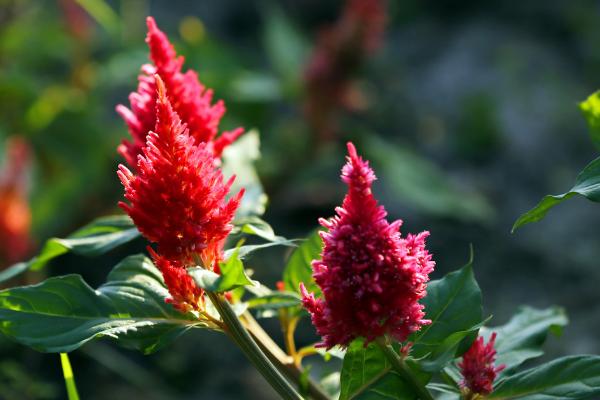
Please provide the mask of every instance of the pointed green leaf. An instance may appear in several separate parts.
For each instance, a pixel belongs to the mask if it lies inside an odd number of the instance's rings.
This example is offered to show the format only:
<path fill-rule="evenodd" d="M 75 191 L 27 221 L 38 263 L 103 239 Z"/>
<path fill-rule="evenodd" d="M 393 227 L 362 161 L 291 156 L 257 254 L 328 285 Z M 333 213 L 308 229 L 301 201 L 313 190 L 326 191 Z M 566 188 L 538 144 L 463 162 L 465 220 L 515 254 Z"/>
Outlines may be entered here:
<path fill-rule="evenodd" d="M 507 365 L 502 374 L 508 373 L 528 359 L 543 355 L 542 346 L 550 332 L 560 336 L 563 327 L 567 325 L 568 320 L 563 309 L 558 307 L 554 307 L 542 310 L 529 307 L 523 307 L 505 325 L 482 329 L 480 333 L 488 340 L 490 334 L 495 331 L 497 335 L 495 347 L 497 351 L 496 365 Z"/>
<path fill-rule="evenodd" d="M 0 283 L 12 278 L 30 269 L 34 270 L 38 270 L 42 268 L 51 260 L 70 251 L 78 255 L 93 257 L 103 254 L 123 244 L 132 241 L 141 235 L 128 216 L 121 215 L 119 216 L 109 216 L 96 219 L 91 223 L 80 229 L 65 239 L 55 238 L 50 239 L 46 242 L 39 255 L 26 262 L 19 263 L 12 266 L 0 273 Z"/>
<path fill-rule="evenodd" d="M 460 332 L 464 333 L 475 332 L 482 320 L 482 298 L 480 289 L 474 277 L 471 260 L 468 264 L 456 271 L 448 274 L 443 279 L 431 281 L 427 287 L 427 295 L 422 302 L 425 307 L 426 318 L 431 320 L 431 324 L 424 326 L 408 339 L 414 343 L 411 354 L 415 357 L 419 358 L 436 352 L 450 338 L 454 338 L 454 334 L 461 336 Z"/>
<path fill-rule="evenodd" d="M 188 268 L 189 275 L 193 278 L 197 285 L 208 291 L 215 292 L 223 292 L 235 289 L 241 287 L 255 284 L 246 274 L 243 264 L 236 251 L 224 262 L 220 263 L 220 275 L 214 272 L 200 267 L 194 268 Z"/>
<path fill-rule="evenodd" d="M 526 224 L 539 221 L 544 218 L 550 209 L 560 203 L 576 195 L 580 195 L 594 202 L 600 202 L 600 157 L 599 157 L 586 166 L 582 172 L 577 177 L 574 186 L 567 192 L 560 195 L 547 195 L 532 209 L 520 216 L 513 226 L 512 232 Z"/>
<path fill-rule="evenodd" d="M 312 276 L 312 261 L 320 258 L 323 245 L 323 242 L 317 230 L 310 235 L 291 255 L 284 269 L 283 276 L 284 287 L 288 291 L 299 293 L 299 285 L 302 281 L 309 292 L 312 292 L 319 297 L 321 290 L 316 284 Z"/>
<path fill-rule="evenodd" d="M 516 374 L 508 377 L 498 382 L 493 393 L 485 398 L 490 399 L 501 399 L 554 400 L 559 399 L 564 400 L 591 399 L 600 397 L 600 356 L 588 355 L 580 355 L 561 358 Z"/>
<path fill-rule="evenodd" d="M 580 109 L 583 113 L 587 121 L 589 127 L 590 137 L 595 146 L 600 149 L 600 90 L 591 95 L 583 102 L 579 104 Z"/>
<path fill-rule="evenodd" d="M 235 179 L 230 190 L 230 194 L 237 194 L 243 187 L 245 191 L 240 204 L 236 212 L 236 219 L 254 215 L 262 215 L 265 211 L 267 198 L 255 168 L 254 164 L 260 157 L 260 140 L 258 130 L 252 130 L 242 135 L 241 137 L 223 151 L 223 166 L 222 168 L 224 176 L 229 177 L 235 175 Z"/>
<path fill-rule="evenodd" d="M 341 387 L 340 400 L 358 399 L 362 400 L 397 399 L 408 400 L 417 398 L 410 388 L 394 370 L 383 352 L 374 342 L 365 347 L 363 340 L 355 340 L 349 346 L 344 357 L 341 375 Z M 408 364 L 425 384 L 430 376 L 418 371 L 418 367 L 412 363 Z"/>
<path fill-rule="evenodd" d="M 184 315 L 165 302 L 165 298 L 169 296 L 160 273 L 148 258 L 141 255 L 135 255 L 126 258 L 111 271 L 106 282 L 95 290 L 88 286 L 78 274 L 51 278 L 37 285 L 18 287 L 0 291 L 0 332 L 20 343 L 43 352 L 69 352 L 96 338 L 107 337 L 118 339 L 119 344 L 141 350 L 148 354 L 165 345 L 191 327 L 200 326 L 192 314 Z"/>

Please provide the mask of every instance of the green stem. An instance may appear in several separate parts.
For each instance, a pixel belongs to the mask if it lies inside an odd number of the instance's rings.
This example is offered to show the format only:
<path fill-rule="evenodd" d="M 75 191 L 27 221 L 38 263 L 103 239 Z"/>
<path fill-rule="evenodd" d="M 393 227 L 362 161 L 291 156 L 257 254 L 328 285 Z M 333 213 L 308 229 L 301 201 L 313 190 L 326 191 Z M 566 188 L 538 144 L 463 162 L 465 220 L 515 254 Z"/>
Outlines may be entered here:
<path fill-rule="evenodd" d="M 402 357 L 398 355 L 391 345 L 386 342 L 384 337 L 383 337 L 376 340 L 376 342 L 392 365 L 394 369 L 398 372 L 403 379 L 419 397 L 422 400 L 435 400 L 426 388 L 418 379 Z"/>
<path fill-rule="evenodd" d="M 302 398 L 265 355 L 255 342 L 236 316 L 229 303 L 217 294 L 211 292 L 207 292 L 209 297 L 226 325 L 227 332 L 245 354 L 252 363 L 269 383 L 279 394 L 284 400 L 302 400 Z"/>

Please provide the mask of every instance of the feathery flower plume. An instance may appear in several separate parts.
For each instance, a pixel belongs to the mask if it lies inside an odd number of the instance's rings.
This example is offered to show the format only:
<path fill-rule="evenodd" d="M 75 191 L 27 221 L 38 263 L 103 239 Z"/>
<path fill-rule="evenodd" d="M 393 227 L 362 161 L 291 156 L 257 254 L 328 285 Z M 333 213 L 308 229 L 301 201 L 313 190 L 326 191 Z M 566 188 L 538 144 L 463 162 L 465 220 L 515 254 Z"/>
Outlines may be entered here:
<path fill-rule="evenodd" d="M 3 264 L 11 264 L 26 257 L 33 246 L 30 236 L 31 215 L 27 196 L 27 177 L 30 167 L 30 149 L 26 141 L 16 136 L 6 140 L 5 157 L 0 175 L 0 258 Z"/>
<path fill-rule="evenodd" d="M 383 206 L 379 205 L 370 190 L 376 176 L 366 161 L 359 157 L 353 144 L 348 142 L 348 160 L 342 171 L 342 179 L 348 186 L 348 192 L 341 207 L 336 208 L 337 215 L 329 220 L 321 219 L 319 223 L 329 230 L 321 233 L 324 243 L 321 260 L 313 261 L 313 276 L 323 292 L 323 298 L 317 299 L 301 285 L 304 307 L 310 312 L 313 324 L 322 338 L 320 346 L 328 348 L 338 345 L 346 348 L 354 338 L 363 337 L 368 342 L 384 335 L 389 335 L 402 342 L 411 334 L 430 322 L 424 318 L 423 306 L 417 302 L 426 295 L 426 283 L 435 264 L 425 246 L 425 240 L 429 233 L 424 232 L 402 238 L 399 231 L 402 221 L 398 220 L 390 224 L 385 218 L 387 214 Z"/>
<path fill-rule="evenodd" d="M 231 222 L 244 190 L 226 201 L 233 178 L 224 183 L 222 173 L 214 164 L 214 159 L 207 143 L 197 143 L 172 107 L 162 80 L 156 75 L 157 92 L 155 129 L 148 133 L 146 145 L 138 159 L 137 175 L 123 165 L 119 165 L 118 175 L 125 188 L 125 197 L 130 203 L 118 203 L 132 219 L 140 231 L 148 240 L 157 244 L 159 253 L 172 263 L 180 263 L 184 266 L 194 263 L 194 257 L 198 255 L 206 268 L 216 268 L 221 257 L 223 243 L 232 228 Z"/>
<path fill-rule="evenodd" d="M 490 394 L 493 390 L 493 384 L 497 374 L 505 368 L 505 365 L 494 367 L 496 352 L 494 346 L 497 333 L 493 333 L 490 338 L 487 344 L 484 344 L 484 340 L 481 336 L 476 339 L 468 350 L 463 355 L 463 359 L 458 365 L 464 378 L 461 385 L 466 393 L 485 395 Z"/>
<path fill-rule="evenodd" d="M 160 76 L 164 83 L 173 109 L 187 126 L 190 135 L 196 143 L 207 143 L 206 148 L 218 158 L 225 147 L 232 143 L 244 131 L 240 128 L 228 132 L 224 132 L 217 138 L 219 123 L 225 111 L 224 102 L 220 100 L 213 104 L 213 91 L 204 87 L 200 82 L 195 71 L 189 70 L 184 73 L 182 69 L 184 58 L 177 55 L 172 45 L 165 34 L 159 30 L 153 18 L 148 16 L 147 20 L 148 32 L 146 41 L 150 49 L 150 58 L 153 64 L 146 64 L 142 66 L 137 92 L 131 93 L 129 97 L 131 109 L 119 104 L 116 109 L 128 126 L 132 138 L 131 142 L 126 140 L 118 147 L 118 151 L 125 159 L 131 168 L 137 168 L 137 156 L 141 154 L 146 142 L 146 136 L 150 130 L 154 129 L 156 121 L 155 107 L 156 99 L 156 75 Z"/>

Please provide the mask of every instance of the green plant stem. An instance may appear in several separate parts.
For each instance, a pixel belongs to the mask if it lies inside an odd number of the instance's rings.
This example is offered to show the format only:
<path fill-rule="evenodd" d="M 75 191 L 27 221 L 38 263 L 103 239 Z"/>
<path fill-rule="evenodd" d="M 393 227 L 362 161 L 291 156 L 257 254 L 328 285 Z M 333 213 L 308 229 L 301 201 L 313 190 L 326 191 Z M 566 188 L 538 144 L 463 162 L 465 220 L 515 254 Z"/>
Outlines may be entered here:
<path fill-rule="evenodd" d="M 426 388 L 418 379 L 406 363 L 404 359 L 398 355 L 391 345 L 387 343 L 384 337 L 376 339 L 376 342 L 392 365 L 393 367 L 418 396 L 422 400 L 435 400 Z"/>
<path fill-rule="evenodd" d="M 79 400 L 79 397 L 75 382 L 74 377 L 69 359 L 67 353 L 60 353 L 60 356 L 67 393 L 68 399 L 71 400 Z"/>
<path fill-rule="evenodd" d="M 216 293 L 208 292 L 208 296 L 218 311 L 226 326 L 226 332 L 240 348 L 252 363 L 269 383 L 279 394 L 284 400 L 302 400 L 302 398 L 298 393 L 271 362 L 266 356 L 255 342 L 236 316 L 229 303 Z"/>
<path fill-rule="evenodd" d="M 303 375 L 302 369 L 294 364 L 293 358 L 284 352 L 264 330 L 256 320 L 252 316 L 248 311 L 243 316 L 248 330 L 258 344 L 273 363 L 291 380 L 295 382 L 299 385 Z M 309 376 L 307 380 L 308 388 L 308 395 L 315 400 L 330 400 L 329 395 L 312 379 Z"/>

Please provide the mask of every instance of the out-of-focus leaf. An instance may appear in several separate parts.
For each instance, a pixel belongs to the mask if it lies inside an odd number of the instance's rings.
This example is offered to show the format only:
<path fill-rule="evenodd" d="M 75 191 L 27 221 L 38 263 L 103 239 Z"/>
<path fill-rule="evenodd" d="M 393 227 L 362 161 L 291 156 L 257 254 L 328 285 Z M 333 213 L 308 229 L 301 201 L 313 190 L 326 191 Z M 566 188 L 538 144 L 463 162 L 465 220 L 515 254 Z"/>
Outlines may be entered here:
<path fill-rule="evenodd" d="M 126 258 L 111 271 L 106 282 L 95 290 L 88 286 L 78 274 L 51 278 L 37 285 L 18 287 L 0 291 L 0 332 L 22 344 L 44 352 L 71 352 L 94 338 L 107 337 L 118 339 L 118 344 L 148 353 L 158 350 L 192 327 L 203 327 L 191 314 L 182 314 L 164 301 L 169 295 L 160 273 L 148 258 L 141 255 L 134 255 Z"/>
<path fill-rule="evenodd" d="M 225 262 L 220 263 L 220 275 L 214 272 L 200 267 L 192 268 L 188 268 L 188 274 L 193 278 L 197 285 L 211 292 L 223 292 L 249 285 L 254 285 L 254 282 L 247 276 L 242 262 L 238 255 L 239 247 Z"/>
<path fill-rule="evenodd" d="M 600 394 L 600 356 L 588 355 L 580 355 L 561 358 L 505 378 L 498 382 L 493 392 L 485 398 L 506 400 L 513 399 L 542 400 L 560 399 L 567 400 L 599 398 Z"/>
<path fill-rule="evenodd" d="M 268 294 L 252 298 L 247 301 L 249 308 L 262 310 L 269 309 L 277 309 L 291 307 L 300 305 L 301 299 L 297 293 L 272 291 Z"/>
<path fill-rule="evenodd" d="M 577 177 L 574 186 L 567 192 L 560 195 L 547 195 L 532 209 L 520 216 L 514 224 L 512 228 L 512 232 L 524 225 L 529 223 L 536 222 L 544 218 L 548 211 L 553 207 L 567 199 L 576 195 L 580 195 L 594 202 L 600 202 L 600 157 L 599 157 L 586 166 L 582 172 Z"/>
<path fill-rule="evenodd" d="M 494 211 L 490 204 L 479 192 L 468 192 L 452 184 L 448 178 L 437 166 L 426 159 L 410 152 L 406 149 L 393 146 L 371 134 L 364 137 L 365 152 L 371 160 L 379 166 L 381 181 L 392 190 L 395 195 L 404 202 L 427 213 L 465 220 L 487 221 L 494 217 Z"/>
<path fill-rule="evenodd" d="M 440 280 L 431 281 L 427 287 L 427 295 L 422 302 L 425 306 L 426 319 L 431 320 L 431 324 L 423 326 L 421 330 L 412 335 L 408 340 L 414 343 L 411 353 L 414 357 L 419 358 L 429 355 L 443 354 L 446 350 L 451 350 L 455 353 L 459 352 L 459 342 L 470 335 L 476 337 L 476 330 L 483 321 L 482 314 L 482 299 L 481 292 L 473 274 L 472 257 L 467 265 L 456 271 L 450 273 Z"/>
<path fill-rule="evenodd" d="M 258 131 L 252 130 L 242 135 L 236 142 L 224 149 L 223 156 L 223 174 L 227 177 L 235 175 L 235 180 L 231 188 L 230 193 L 234 194 L 238 193 L 240 189 L 244 188 L 245 192 L 240 205 L 236 213 L 236 219 L 246 217 L 252 215 L 261 215 L 264 213 L 267 201 L 267 197 L 254 167 L 254 162 L 260 158 L 260 140 Z"/>
<path fill-rule="evenodd" d="M 52 238 L 47 241 L 38 255 L 27 262 L 18 263 L 1 272 L 0 273 L 0 283 L 12 278 L 24 272 L 29 269 L 38 270 L 42 268 L 51 260 L 70 251 L 78 255 L 93 257 L 103 254 L 123 244 L 133 240 L 141 235 L 129 217 L 124 216 L 110 216 L 99 218 L 74 233 L 65 239 L 57 238 Z"/>
<path fill-rule="evenodd" d="M 280 81 L 273 76 L 267 74 L 256 72 L 245 72 L 235 77 L 232 81 L 230 85 L 231 96 L 237 101 L 256 102 L 272 102 L 281 100 L 282 97 Z"/>
<path fill-rule="evenodd" d="M 505 374 L 522 364 L 526 360 L 543 355 L 542 346 L 550 332 L 560 336 L 563 327 L 569 322 L 563 308 L 556 307 L 540 310 L 529 307 L 522 307 L 505 325 L 481 329 L 480 334 L 488 340 L 492 332 L 497 332 L 497 337 L 495 347 L 497 351 L 496 363 L 500 365 L 504 364 L 507 368 L 502 372 Z"/>
<path fill-rule="evenodd" d="M 318 296 L 322 292 L 316 284 L 312 276 L 312 261 L 320 258 L 323 242 L 317 230 L 315 231 L 293 252 L 285 267 L 283 274 L 283 280 L 284 286 L 287 291 L 299 293 L 299 284 L 303 282 L 308 291 L 314 293 Z"/>
<path fill-rule="evenodd" d="M 60 356 L 61 363 L 68 397 L 68 400 L 79 400 L 79 397 L 71 365 L 67 353 L 61 353 Z"/>
<path fill-rule="evenodd" d="M 590 137 L 595 146 L 600 149 L 600 90 L 591 95 L 583 102 L 579 104 L 579 106 L 585 117 L 587 121 L 589 127 Z"/>
<path fill-rule="evenodd" d="M 346 352 L 343 363 L 341 375 L 341 390 L 339 400 L 346 400 L 354 399 L 367 400 L 399 399 L 406 400 L 414 399 L 418 397 L 393 369 L 386 356 L 376 343 L 371 343 L 365 347 L 363 340 L 356 340 L 351 343 Z M 413 362 L 406 362 L 420 380 L 424 383 L 429 379 L 429 375 L 421 373 Z"/>
<path fill-rule="evenodd" d="M 268 56 L 275 70 L 282 80 L 286 90 L 293 94 L 297 92 L 301 85 L 302 71 L 306 61 L 306 57 L 308 46 L 283 11 L 272 2 L 266 4 L 263 9 L 264 27 L 264 45 Z"/>
<path fill-rule="evenodd" d="M 119 29 L 119 18 L 105 0 L 76 0 L 79 5 L 84 9 L 105 29 L 111 34 L 116 35 Z"/>
<path fill-rule="evenodd" d="M 340 379 L 341 373 L 336 371 L 326 375 L 320 381 L 320 385 L 331 398 L 337 399 L 340 395 L 340 390 L 341 386 L 340 383 Z"/>

